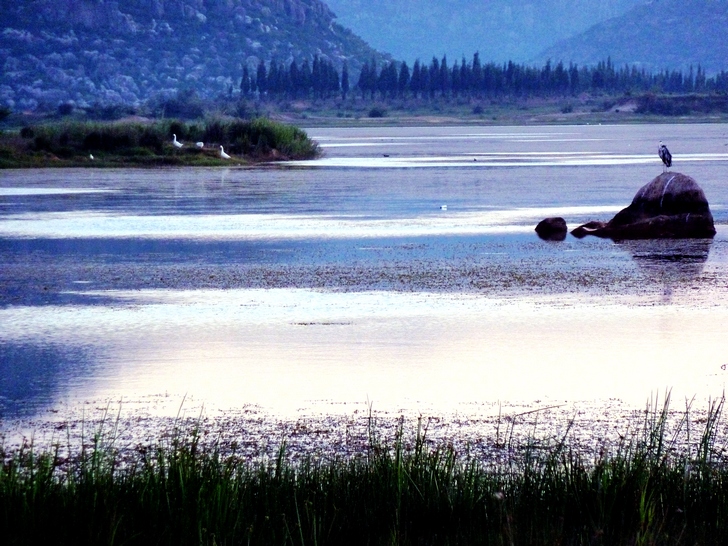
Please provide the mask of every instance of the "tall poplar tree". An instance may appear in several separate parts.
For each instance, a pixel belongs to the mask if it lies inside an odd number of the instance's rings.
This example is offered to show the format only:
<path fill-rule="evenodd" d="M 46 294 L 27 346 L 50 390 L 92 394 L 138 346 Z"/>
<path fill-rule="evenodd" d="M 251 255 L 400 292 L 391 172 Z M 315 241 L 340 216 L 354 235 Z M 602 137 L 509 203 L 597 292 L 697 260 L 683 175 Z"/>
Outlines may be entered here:
<path fill-rule="evenodd" d="M 251 83 L 251 79 L 249 71 L 247 64 L 243 68 L 243 72 L 241 80 L 240 89 L 242 95 L 246 96 L 250 93 L 252 88 Z"/>
<path fill-rule="evenodd" d="M 341 83 L 341 91 L 343 100 L 346 100 L 350 87 L 349 80 L 348 64 L 345 60 L 342 68 Z"/>
<path fill-rule="evenodd" d="M 397 85 L 398 95 L 403 98 L 409 86 L 410 80 L 410 73 L 409 68 L 406 62 L 402 62 L 400 67 Z"/>
<path fill-rule="evenodd" d="M 256 75 L 256 83 L 258 91 L 261 95 L 265 94 L 268 88 L 267 83 L 267 72 L 264 60 L 260 60 L 257 68 Z"/>
<path fill-rule="evenodd" d="M 415 98 L 418 98 L 420 94 L 423 90 L 422 86 L 421 67 L 419 59 L 416 59 L 413 67 L 412 74 L 410 80 L 410 90 Z"/>

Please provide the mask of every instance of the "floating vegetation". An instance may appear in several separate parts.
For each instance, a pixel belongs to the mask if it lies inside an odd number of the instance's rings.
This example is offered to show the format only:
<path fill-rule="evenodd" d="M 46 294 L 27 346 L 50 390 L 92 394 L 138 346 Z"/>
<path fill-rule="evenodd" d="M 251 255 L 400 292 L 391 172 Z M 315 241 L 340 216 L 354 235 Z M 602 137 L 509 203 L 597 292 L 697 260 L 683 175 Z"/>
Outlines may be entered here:
<path fill-rule="evenodd" d="M 202 421 L 187 429 L 181 426 L 157 445 L 140 445 L 122 452 L 115 444 L 118 424 L 105 422 L 73 453 L 59 446 L 41 451 L 31 444 L 5 453 L 0 474 L 0 522 L 6 544 L 402 544 L 721 544 L 728 539 L 725 514 L 728 509 L 728 467 L 722 442 L 724 398 L 714 401 L 696 418 L 688 403 L 684 413 L 669 410 L 669 396 L 662 407 L 655 400 L 632 431 L 626 431 L 614 446 L 589 454 L 571 443 L 569 426 L 560 436 L 513 441 L 514 418 L 504 419 L 494 448 L 504 455 L 485 461 L 446 442 L 432 445 L 423 419 L 410 431 L 401 422 L 393 437 L 385 438 L 370 415 L 366 444 L 354 455 L 327 457 L 312 454 L 292 461 L 284 441 L 275 454 L 255 461 L 240 455 L 235 442 L 223 450 L 219 442 L 205 442 Z M 291 433 L 315 434 L 317 430 L 305 428 Z"/>

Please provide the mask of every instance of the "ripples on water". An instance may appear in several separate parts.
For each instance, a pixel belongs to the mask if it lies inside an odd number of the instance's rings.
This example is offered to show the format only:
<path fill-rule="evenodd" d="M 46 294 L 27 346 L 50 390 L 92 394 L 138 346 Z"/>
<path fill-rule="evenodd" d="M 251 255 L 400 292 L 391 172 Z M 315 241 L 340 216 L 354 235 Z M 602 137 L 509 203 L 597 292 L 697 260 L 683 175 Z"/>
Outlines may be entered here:
<path fill-rule="evenodd" d="M 728 318 L 726 271 L 728 142 L 725 125 L 620 127 L 311 129 L 325 151 L 324 158 L 310 163 L 249 169 L 4 172 L 0 187 L 1 307 L 0 410 L 4 416 L 33 415 L 62 404 L 77 405 L 89 400 L 144 400 L 164 395 L 174 402 L 148 411 L 175 412 L 184 395 L 223 411 L 253 403 L 271 413 L 292 414 L 315 405 L 333 413 L 369 401 L 377 408 L 448 412 L 470 405 L 508 400 L 573 402 L 617 398 L 640 406 L 652 393 L 673 387 L 676 397 L 720 395 L 724 387 L 728 349 L 721 327 Z M 629 203 L 637 189 L 662 171 L 655 147 L 660 139 L 668 143 L 676 160 L 673 169 L 694 176 L 705 190 L 718 225 L 716 240 L 617 243 L 596 239 L 543 242 L 532 231 L 542 217 L 564 215 L 571 227 L 593 219 L 606 220 Z"/>

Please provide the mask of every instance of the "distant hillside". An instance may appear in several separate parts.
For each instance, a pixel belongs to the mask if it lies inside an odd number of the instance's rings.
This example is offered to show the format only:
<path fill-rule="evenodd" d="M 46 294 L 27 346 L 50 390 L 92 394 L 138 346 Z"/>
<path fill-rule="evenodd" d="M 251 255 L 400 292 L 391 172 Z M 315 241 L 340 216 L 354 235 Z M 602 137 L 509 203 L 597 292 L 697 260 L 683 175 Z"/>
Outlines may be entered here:
<path fill-rule="evenodd" d="M 440 58 L 446 53 L 451 63 L 463 55 L 470 58 L 477 50 L 484 61 L 529 61 L 546 47 L 583 31 L 597 23 L 624 13 L 644 0 L 526 0 L 520 3 L 509 0 L 452 0 L 445 2 L 437 0 L 326 0 L 341 24 L 351 29 L 373 46 L 411 64 L 417 57 L 428 63 L 433 55 Z"/>
<path fill-rule="evenodd" d="M 533 59 L 538 63 L 548 59 L 585 64 L 595 64 L 609 56 L 614 64 L 618 66 L 628 63 L 654 71 L 679 69 L 688 70 L 691 65 L 696 68 L 699 63 L 708 74 L 728 69 L 728 0 L 654 0 L 646 4 L 639 5 L 623 15 L 596 25 L 582 34 L 552 46 Z"/>
<path fill-rule="evenodd" d="M 54 107 L 65 101 L 73 101 L 82 106 L 89 104 L 136 104 L 158 94 L 170 96 L 181 89 L 194 90 L 202 97 L 213 97 L 238 87 L 244 64 L 254 69 L 261 59 L 289 63 L 295 59 L 299 63 L 316 55 L 340 68 L 346 59 L 354 72 L 372 56 L 382 57 L 361 39 L 336 23 L 329 8 L 319 0 L 127 0 L 121 1 L 87 0 L 25 0 L 20 2 L 3 2 L 0 11 L 0 103 L 17 110 L 33 109 L 39 106 Z"/>

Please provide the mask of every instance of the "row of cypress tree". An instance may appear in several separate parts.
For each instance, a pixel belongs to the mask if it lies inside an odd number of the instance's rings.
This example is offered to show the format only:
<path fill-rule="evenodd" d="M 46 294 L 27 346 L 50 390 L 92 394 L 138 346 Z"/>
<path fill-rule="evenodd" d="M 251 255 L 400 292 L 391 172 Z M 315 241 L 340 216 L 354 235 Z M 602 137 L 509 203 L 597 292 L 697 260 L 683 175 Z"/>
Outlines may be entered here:
<path fill-rule="evenodd" d="M 512 62 L 482 64 L 477 52 L 469 62 L 465 59 L 450 66 L 445 56 L 440 60 L 434 57 L 428 65 L 416 60 L 411 70 L 406 62 L 386 62 L 380 65 L 373 59 L 363 65 L 354 89 L 364 98 L 376 99 L 454 97 L 462 96 L 479 97 L 545 97 L 572 96 L 583 92 L 596 93 L 652 92 L 679 93 L 728 92 L 728 72 L 723 71 L 709 78 L 700 66 L 687 72 L 672 70 L 651 72 L 633 65 L 615 66 L 609 58 L 593 66 L 546 62 L 541 68 Z M 348 67 L 345 62 L 340 73 L 331 62 L 315 56 L 312 66 L 305 59 L 300 66 L 294 61 L 287 66 L 283 63 L 271 62 L 268 67 L 261 60 L 254 75 L 245 67 L 239 89 L 245 95 L 255 94 L 263 98 L 330 98 L 339 94 L 345 98 L 351 92 Z"/>
<path fill-rule="evenodd" d="M 330 61 L 315 56 L 312 65 L 305 59 L 299 67 L 295 60 L 286 67 L 284 63 L 271 61 L 268 68 L 264 61 L 260 60 L 254 75 L 245 65 L 240 85 L 240 90 L 243 95 L 257 94 L 263 97 L 282 98 L 328 98 L 341 92 L 345 95 L 349 92 L 348 73 L 348 66 L 344 63 L 341 75 Z"/>

